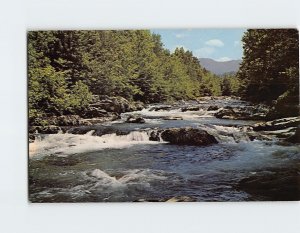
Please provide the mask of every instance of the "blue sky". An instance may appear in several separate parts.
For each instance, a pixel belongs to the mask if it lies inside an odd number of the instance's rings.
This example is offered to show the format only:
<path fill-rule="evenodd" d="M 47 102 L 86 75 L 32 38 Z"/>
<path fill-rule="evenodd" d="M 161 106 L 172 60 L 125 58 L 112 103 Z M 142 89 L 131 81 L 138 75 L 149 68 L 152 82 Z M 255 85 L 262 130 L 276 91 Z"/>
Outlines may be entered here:
<path fill-rule="evenodd" d="M 163 42 L 164 46 L 172 52 L 174 51 L 176 47 L 183 47 L 193 52 L 194 56 L 201 58 L 211 58 L 218 61 L 226 61 L 236 59 L 241 59 L 243 52 L 241 40 L 244 32 L 247 30 L 243 29 L 182 29 L 178 30 L 170 29 L 153 29 L 151 31 L 157 34 L 160 34 Z"/>

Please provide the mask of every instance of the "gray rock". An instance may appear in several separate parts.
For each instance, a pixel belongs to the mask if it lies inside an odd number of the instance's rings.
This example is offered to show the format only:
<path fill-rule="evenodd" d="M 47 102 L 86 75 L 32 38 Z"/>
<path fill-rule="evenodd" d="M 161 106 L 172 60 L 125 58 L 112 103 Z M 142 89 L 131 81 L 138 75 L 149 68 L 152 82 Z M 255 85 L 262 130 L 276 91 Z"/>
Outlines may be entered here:
<path fill-rule="evenodd" d="M 29 129 L 29 134 L 39 133 L 44 134 L 56 134 L 62 130 L 60 127 L 54 125 L 51 125 L 47 126 L 30 126 Z"/>
<path fill-rule="evenodd" d="M 296 132 L 295 131 L 294 135 L 291 136 L 286 139 L 286 142 L 295 143 L 300 143 L 300 127 L 297 127 Z"/>
<path fill-rule="evenodd" d="M 164 130 L 161 134 L 161 138 L 165 141 L 169 142 L 172 144 L 183 145 L 187 145 L 204 146 L 216 143 L 218 143 L 214 136 L 213 136 L 209 134 L 205 131 L 200 129 L 190 128 L 169 128 L 171 129 Z"/>
<path fill-rule="evenodd" d="M 184 107 L 180 110 L 183 112 L 190 111 L 199 111 L 200 109 L 200 107 L 198 106 L 186 106 L 188 107 Z"/>
<path fill-rule="evenodd" d="M 150 111 L 166 111 L 171 109 L 171 106 L 165 105 L 161 105 L 159 106 L 153 106 L 153 107 L 148 110 Z"/>
<path fill-rule="evenodd" d="M 126 123 L 138 123 L 140 124 L 145 123 L 145 119 L 139 116 L 132 116 L 132 115 L 128 117 L 126 121 Z"/>
<path fill-rule="evenodd" d="M 207 110 L 208 111 L 214 111 L 219 109 L 219 107 L 215 105 L 211 105 L 213 106 L 209 106 Z"/>
<path fill-rule="evenodd" d="M 298 127 L 300 123 L 300 117 L 291 117 L 287 118 L 284 118 L 266 122 L 260 123 L 253 125 L 253 130 L 256 131 L 269 131 L 280 130 L 285 129 L 291 127 Z"/>

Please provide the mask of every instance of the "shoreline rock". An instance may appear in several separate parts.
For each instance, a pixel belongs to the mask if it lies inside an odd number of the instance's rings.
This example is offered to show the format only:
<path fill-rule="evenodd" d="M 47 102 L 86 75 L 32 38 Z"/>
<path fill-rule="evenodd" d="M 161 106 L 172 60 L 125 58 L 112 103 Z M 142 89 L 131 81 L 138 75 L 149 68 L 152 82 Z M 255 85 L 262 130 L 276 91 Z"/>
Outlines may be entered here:
<path fill-rule="evenodd" d="M 286 129 L 292 127 L 298 127 L 300 124 L 300 117 L 290 117 L 286 118 L 283 118 L 265 122 L 261 123 L 256 123 L 258 124 L 253 125 L 253 130 L 256 131 L 270 131 L 281 130 Z"/>

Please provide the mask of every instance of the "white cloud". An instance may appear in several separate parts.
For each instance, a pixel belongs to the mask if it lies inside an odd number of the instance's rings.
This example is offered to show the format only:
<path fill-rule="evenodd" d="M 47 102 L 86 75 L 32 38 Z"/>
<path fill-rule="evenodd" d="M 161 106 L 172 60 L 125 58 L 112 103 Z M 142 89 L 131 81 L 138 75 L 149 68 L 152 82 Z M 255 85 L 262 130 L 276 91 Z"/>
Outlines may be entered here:
<path fill-rule="evenodd" d="M 234 47 L 242 46 L 242 42 L 240 41 L 234 41 Z"/>
<path fill-rule="evenodd" d="M 209 46 L 218 47 L 223 47 L 224 45 L 224 44 L 221 40 L 217 39 L 212 39 L 205 42 L 205 44 Z"/>
<path fill-rule="evenodd" d="M 217 59 L 216 60 L 216 61 L 223 62 L 233 60 L 231 58 L 227 57 L 222 57 Z"/>
<path fill-rule="evenodd" d="M 203 58 L 207 57 L 215 52 L 215 48 L 211 47 L 203 47 L 199 49 L 197 49 L 194 53 L 194 55 L 199 58 Z"/>

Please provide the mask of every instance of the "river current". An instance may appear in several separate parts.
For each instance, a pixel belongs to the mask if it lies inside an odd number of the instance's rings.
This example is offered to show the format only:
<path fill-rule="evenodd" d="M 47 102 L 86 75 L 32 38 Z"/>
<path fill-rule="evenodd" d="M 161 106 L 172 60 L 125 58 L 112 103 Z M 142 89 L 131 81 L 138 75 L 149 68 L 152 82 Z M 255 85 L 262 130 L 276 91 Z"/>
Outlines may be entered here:
<path fill-rule="evenodd" d="M 65 133 L 46 135 L 37 135 L 35 141 L 29 145 L 29 201 L 34 202 L 100 202 L 165 201 L 175 197 L 188 197 L 190 201 L 242 201 L 273 200 L 292 200 L 300 194 L 293 193 L 291 198 L 285 191 L 297 192 L 298 187 L 287 187 L 282 189 L 282 184 L 290 182 L 278 182 L 278 190 L 274 190 L 272 179 L 292 174 L 292 179 L 299 180 L 300 168 L 300 148 L 295 144 L 283 144 L 274 136 L 264 139 L 250 139 L 245 129 L 256 122 L 249 121 L 217 119 L 213 115 L 216 111 L 207 111 L 207 107 L 211 105 L 224 106 L 243 106 L 249 103 L 228 98 L 228 100 L 208 100 L 190 104 L 200 106 L 200 110 L 182 112 L 181 108 L 185 103 L 178 104 L 167 110 L 153 111 L 151 106 L 138 112 L 122 114 L 122 119 L 93 126 L 84 126 L 71 129 Z M 207 146 L 192 146 L 172 145 L 162 140 L 158 141 L 149 141 L 149 133 L 153 130 L 173 127 L 192 127 L 204 129 L 218 140 L 218 144 Z M 145 124 L 124 123 L 129 114 L 140 114 L 145 120 Z M 253 177 L 255 183 L 264 182 L 255 186 L 256 191 L 240 185 L 241 181 Z M 181 117 L 183 120 L 167 120 L 167 117 Z"/>

